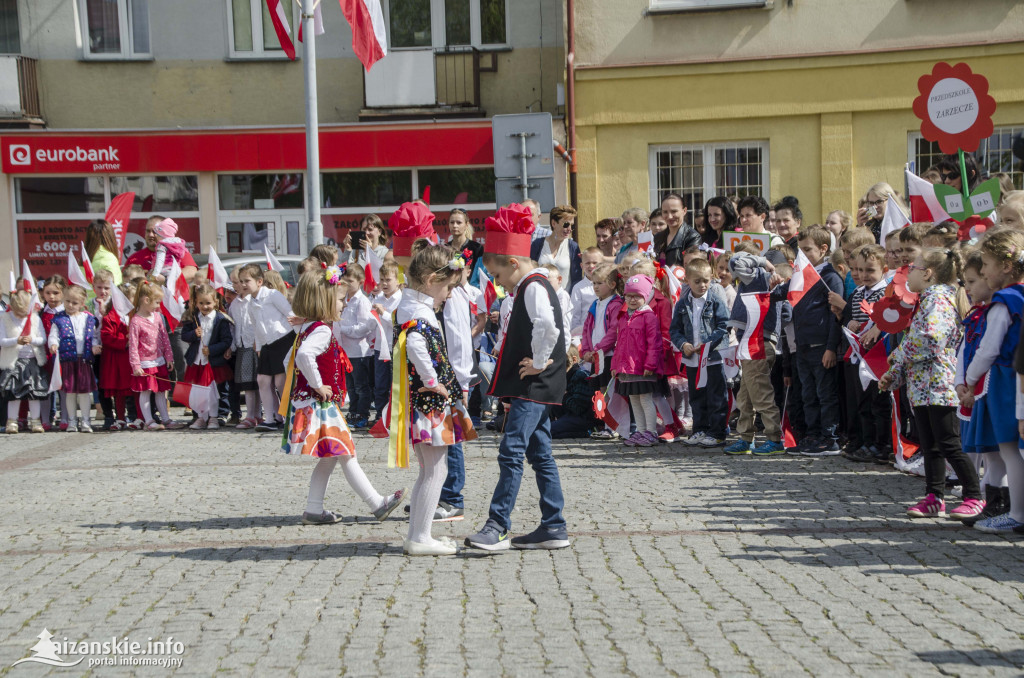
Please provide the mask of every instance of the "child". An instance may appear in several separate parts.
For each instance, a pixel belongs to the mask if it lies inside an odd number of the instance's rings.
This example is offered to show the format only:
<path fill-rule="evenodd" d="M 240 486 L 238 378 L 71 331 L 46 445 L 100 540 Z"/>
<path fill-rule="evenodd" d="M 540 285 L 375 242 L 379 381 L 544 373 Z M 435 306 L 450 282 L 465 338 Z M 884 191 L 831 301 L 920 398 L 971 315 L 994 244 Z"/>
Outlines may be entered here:
<path fill-rule="evenodd" d="M 489 395 L 509 400 L 498 457 L 500 476 L 492 498 L 488 520 L 479 532 L 466 538 L 466 546 L 491 551 L 507 550 L 510 546 L 523 549 L 554 549 L 568 547 L 570 543 L 562 511 L 564 502 L 557 465 L 551 451 L 550 412 L 552 406 L 560 404 L 566 385 L 566 358 L 564 332 L 556 294 L 548 278 L 536 270 L 536 264 L 529 258 L 532 233 L 535 229 L 530 208 L 517 204 L 502 208 L 485 222 L 486 233 L 484 263 L 495 282 L 511 292 L 509 315 Z M 536 474 L 542 517 L 540 526 L 529 534 L 509 539 L 512 512 L 520 486 L 524 456 L 528 458 Z"/>
<path fill-rule="evenodd" d="M 578 347 L 582 345 L 583 326 L 591 306 L 597 297 L 594 291 L 594 272 L 605 258 L 598 247 L 591 247 L 582 252 L 582 265 L 584 277 L 572 290 L 570 297 L 572 311 L 571 326 L 572 344 Z"/>
<path fill-rule="evenodd" d="M 956 347 L 961 333 L 959 318 L 955 306 L 956 288 L 961 266 L 960 256 L 955 250 L 930 248 L 917 254 L 908 275 L 907 289 L 920 295 L 917 309 L 903 341 L 889 356 L 890 369 L 880 378 L 878 388 L 887 392 L 906 383 L 918 430 L 920 449 L 924 459 L 927 497 L 906 510 L 909 517 L 945 517 L 944 495 L 947 463 L 953 468 L 963 486 L 963 503 L 951 512 L 951 517 L 962 519 L 975 516 L 983 510 L 977 472 L 961 448 L 955 411 L 959 402 L 954 388 Z M 1020 460 L 1016 447 L 1016 426 L 1011 415 L 1009 428 L 1014 431 L 1013 454 Z M 1003 394 L 1010 404 L 1014 401 L 1007 393 Z"/>
<path fill-rule="evenodd" d="M 612 359 L 612 376 L 617 380 L 616 393 L 629 398 L 637 430 L 622 443 L 627 446 L 649 447 L 658 445 L 657 418 L 653 397 L 662 360 L 662 343 L 659 322 L 649 304 L 653 294 L 654 280 L 649 276 L 640 274 L 631 276 L 625 283 L 624 287 L 626 312 L 619 315 L 616 336 L 616 350 Z"/>
<path fill-rule="evenodd" d="M 304 525 L 338 523 L 343 516 L 324 509 L 324 498 L 331 475 L 340 458 L 346 479 L 354 491 L 371 509 L 376 519 L 382 522 L 404 501 L 406 490 L 402 489 L 384 498 L 374 489 L 358 463 L 352 438 L 341 412 L 345 394 L 344 374 L 348 366 L 347 358 L 335 339 L 329 324 L 337 322 L 346 287 L 341 281 L 341 271 L 336 267 L 302 274 L 295 291 L 294 310 L 305 321 L 300 327 L 294 348 L 287 353 L 289 369 L 293 371 L 294 383 L 288 395 L 289 412 L 282 447 L 284 453 L 308 455 L 319 460 L 311 475 L 306 507 L 301 519 Z"/>
<path fill-rule="evenodd" d="M 185 355 L 186 369 L 182 380 L 186 383 L 208 388 L 207 408 L 196 411 L 197 419 L 189 426 L 193 430 L 207 429 L 212 430 L 219 429 L 218 412 L 220 399 L 217 385 L 231 379 L 233 375 L 225 355 L 231 348 L 233 341 L 231 319 L 220 310 L 216 290 L 206 282 L 193 287 L 189 308 L 181 323 L 181 340 L 188 345 Z"/>
<path fill-rule="evenodd" d="M 771 378 L 778 351 L 781 327 L 781 308 L 785 302 L 769 303 L 763 326 L 765 359 L 740 361 L 741 380 L 736 396 L 736 404 L 739 414 L 737 429 L 739 440 L 723 449 L 726 454 L 734 455 L 755 454 L 759 456 L 773 456 L 785 453 L 782 438 L 780 411 L 775 401 Z M 771 264 L 749 243 L 739 243 L 728 264 L 731 273 L 738 281 L 738 295 L 769 292 Z M 742 303 L 733 305 L 728 325 L 741 332 L 745 329 L 748 321 L 746 306 Z M 766 441 L 759 446 L 755 446 L 755 413 L 760 414 Z"/>
<path fill-rule="evenodd" d="M 733 277 L 729 267 L 729 262 L 732 256 L 731 252 L 723 252 L 715 261 L 715 277 L 722 289 L 728 310 L 732 311 L 737 294 L 736 288 L 733 284 Z"/>
<path fill-rule="evenodd" d="M 48 336 L 48 343 L 51 354 L 57 356 L 60 362 L 62 386 L 59 392 L 62 415 L 62 429 L 71 432 L 79 431 L 92 434 L 91 420 L 92 394 L 96 389 L 96 380 L 93 368 L 93 357 L 101 352 L 101 340 L 96 318 L 84 310 L 88 296 L 83 288 L 72 285 L 66 291 L 64 297 L 64 312 L 54 316 Z M 74 415 L 77 407 L 82 415 L 76 426 Z M 69 394 L 73 398 L 68 401 Z"/>
<path fill-rule="evenodd" d="M 571 327 L 572 317 L 572 307 L 569 293 L 562 289 L 562 276 L 557 267 L 553 264 L 549 263 L 540 267 L 546 271 L 553 286 L 555 288 L 563 320 L 563 327 Z M 569 332 L 566 337 L 570 337 Z"/>
<path fill-rule="evenodd" d="M 405 467 L 408 463 L 407 445 L 411 441 L 420 465 L 419 475 L 412 491 L 408 536 L 402 548 L 407 555 L 452 555 L 456 553 L 455 543 L 446 538 L 434 539 L 431 535 L 431 524 L 437 510 L 442 488 L 448 478 L 447 463 L 450 447 L 476 437 L 464 403 L 463 388 L 447 356 L 447 350 L 436 312 L 462 277 L 466 262 L 445 245 L 435 245 L 421 239 L 413 245 L 411 261 L 406 272 L 408 287 L 395 314 L 396 372 L 393 377 L 393 392 L 397 389 L 405 402 L 392 404 L 391 448 L 389 452 L 389 466 Z"/>
<path fill-rule="evenodd" d="M 380 318 L 384 333 L 383 341 L 386 342 L 387 354 L 390 355 L 393 347 L 393 314 L 401 302 L 403 294 L 398 281 L 398 266 L 393 262 L 386 262 L 380 267 L 379 293 L 372 298 L 371 305 Z M 380 357 L 385 346 L 374 346 L 374 385 L 373 394 L 377 420 L 383 419 L 390 397 L 393 364 L 390 360 L 384 361 Z"/>
<path fill-rule="evenodd" d="M 554 408 L 552 415 L 552 439 L 585 438 L 592 435 L 592 431 L 602 423 L 594 415 L 592 398 L 594 394 L 594 388 L 589 374 L 580 367 L 580 356 L 577 349 L 574 345 L 568 352 L 567 387 L 561 406 Z"/>
<path fill-rule="evenodd" d="M 7 403 L 7 416 L 6 433 L 15 434 L 19 432 L 18 419 L 22 400 L 28 400 L 29 430 L 33 433 L 42 433 L 44 429 L 40 421 L 41 409 L 48 392 L 49 381 L 43 370 L 46 363 L 45 338 L 41 318 L 32 310 L 32 296 L 30 292 L 19 289 L 10 293 L 9 300 L 10 311 L 0 316 L 0 392 Z"/>
<path fill-rule="evenodd" d="M 292 345 L 294 334 L 288 320 L 291 313 L 291 307 L 284 295 L 280 292 L 264 285 L 264 271 L 258 264 L 249 264 L 239 269 L 239 294 L 250 296 L 247 312 L 254 327 L 254 349 L 257 355 L 257 383 L 264 416 L 263 421 L 254 427 L 257 432 L 279 431 L 283 422 L 278 418 L 279 392 L 284 388 L 285 376 L 285 358 Z M 253 413 L 246 415 L 252 417 Z"/>
<path fill-rule="evenodd" d="M 255 325 L 249 309 L 252 301 L 250 294 L 241 292 L 241 285 L 239 281 L 239 273 L 243 266 L 239 265 L 231 272 L 232 282 L 237 294 L 228 307 L 228 315 L 232 318 L 233 338 L 232 347 L 229 351 L 234 359 L 233 370 L 233 388 L 235 393 L 244 394 L 246 410 L 246 416 L 236 425 L 236 429 L 247 430 L 254 429 L 259 423 L 259 387 L 257 383 L 258 359 L 255 349 Z M 316 268 L 320 269 L 318 261 Z"/>
<path fill-rule="evenodd" d="M 1024 234 L 1014 230 L 1005 230 L 986 235 L 980 244 L 983 263 L 981 274 L 994 293 L 985 320 L 985 330 L 965 377 L 965 394 L 960 398 L 964 405 L 969 404 L 976 386 L 983 378 L 987 378 L 987 394 L 976 406 L 990 430 L 1006 468 L 1010 505 L 1007 513 L 977 522 L 974 527 L 984 532 L 995 533 L 1008 532 L 1024 525 L 1024 459 L 1019 452 L 1017 416 L 1012 404 L 1019 396 L 1013 360 L 1021 336 L 1021 317 L 1024 298 Z"/>
<path fill-rule="evenodd" d="M 840 248 L 851 268 L 854 264 L 854 252 L 863 246 L 875 244 L 875 239 L 870 229 L 863 227 L 855 227 L 846 230 L 840 237 Z M 843 299 L 849 299 L 858 285 L 854 283 L 852 269 L 844 277 L 844 286 Z M 894 237 L 898 237 L 898 231 L 893 231 Z"/>
<path fill-rule="evenodd" d="M 131 390 L 139 394 L 139 406 L 145 419 L 145 429 L 152 431 L 173 427 L 168 414 L 166 392 L 169 382 L 168 366 L 173 364 L 173 355 L 163 317 L 159 311 L 164 292 L 162 287 L 145 279 L 138 286 L 135 301 L 135 311 L 129 324 L 128 345 L 129 360 L 132 371 Z M 150 402 L 155 393 L 156 407 L 161 417 L 161 422 L 154 421 Z"/>
<path fill-rule="evenodd" d="M 897 251 L 900 259 L 900 266 L 908 266 L 912 264 L 920 253 L 922 248 L 922 241 L 924 235 L 931 226 L 925 223 L 914 223 L 903 228 L 898 231 L 899 246 Z"/>
<path fill-rule="evenodd" d="M 687 286 L 673 312 L 671 333 L 673 345 L 682 352 L 693 414 L 693 433 L 683 443 L 707 448 L 724 445 L 728 416 L 725 377 L 719 350 L 728 332 L 729 311 L 719 285 L 711 285 L 712 269 L 708 260 L 698 257 L 690 260 L 685 267 Z M 701 369 L 706 370 L 706 385 L 698 387 Z M 701 366 L 701 353 L 706 344 L 708 348 L 706 364 Z"/>
<path fill-rule="evenodd" d="M 372 397 L 372 383 L 373 355 L 371 341 L 377 330 L 376 324 L 371 313 L 371 303 L 361 289 L 366 275 L 359 266 L 351 265 L 345 269 L 342 279 L 347 288 L 347 296 L 345 308 L 341 315 L 341 319 L 334 327 L 335 335 L 352 364 L 352 370 L 347 379 L 348 390 L 351 399 L 348 422 L 351 429 L 366 429 L 369 424 L 369 414 Z"/>
<path fill-rule="evenodd" d="M 964 524 L 973 525 L 978 521 L 1002 515 L 1010 511 L 1010 499 L 1006 479 L 1006 466 L 1000 454 L 994 431 L 989 425 L 986 407 L 986 397 L 974 399 L 967 419 L 960 413 L 960 427 L 961 441 L 964 451 L 974 459 L 977 469 L 979 457 L 983 455 L 985 474 L 980 483 L 985 493 L 985 508 L 979 515 L 963 520 Z M 957 356 L 956 386 L 958 394 L 967 394 L 965 381 L 966 373 L 976 355 L 986 328 L 986 314 L 994 292 L 981 273 L 984 266 L 981 250 L 972 250 L 965 259 L 963 275 L 965 287 L 974 306 L 963 322 L 964 334 Z M 971 400 L 962 396 L 962 402 Z M 967 408 L 961 406 L 961 413 Z"/>
<path fill-rule="evenodd" d="M 159 240 L 157 245 L 153 267 L 149 275 L 158 275 L 166 277 L 172 271 L 172 260 L 176 262 L 181 266 L 181 262 L 187 251 L 187 246 L 184 240 L 177 236 L 178 226 L 172 219 L 166 218 L 154 225 L 154 230 Z"/>
<path fill-rule="evenodd" d="M 820 226 L 812 225 L 798 233 L 798 245 L 809 263 L 819 275 L 820 281 L 804 292 L 802 299 L 792 308 L 796 345 L 796 369 L 801 384 L 803 409 L 808 435 L 798 449 L 802 455 L 812 457 L 835 456 L 840 454 L 837 436 L 839 419 L 838 402 L 838 377 L 836 367 L 837 352 L 841 333 L 838 322 L 831 310 L 828 295 L 830 291 L 841 295 L 844 290 L 843 280 L 825 259 L 831 240 L 830 232 Z M 772 300 L 786 300 L 790 283 L 778 285 L 772 293 Z"/>
<path fill-rule="evenodd" d="M 595 300 L 591 305 L 584 322 L 581 340 L 582 358 L 584 362 L 592 364 L 593 385 L 597 390 L 604 391 L 611 379 L 611 364 L 616 342 L 619 315 L 622 304 L 621 294 L 624 290 L 624 279 L 613 264 L 605 263 L 600 265 L 591 273 L 594 283 Z M 592 438 L 600 440 L 614 439 L 618 435 L 606 424 L 602 429 L 593 433 Z"/>
<path fill-rule="evenodd" d="M 88 308 L 89 312 L 95 317 L 97 325 L 101 325 L 104 318 L 111 304 L 111 293 L 114 282 L 114 277 L 112 272 L 106 269 L 97 269 L 94 273 L 92 284 L 94 297 Z M 115 422 L 113 408 L 113 403 L 111 397 L 104 395 L 100 389 L 98 398 L 104 417 L 103 430 L 109 430 Z M 101 354 L 94 356 L 93 364 L 95 377 L 98 384 L 102 371 L 102 362 L 105 357 Z"/>
<path fill-rule="evenodd" d="M 103 395 L 108 398 L 113 398 L 114 423 L 110 427 L 111 432 L 126 429 L 128 421 L 135 420 L 127 418 L 126 410 L 131 394 L 132 369 L 130 365 L 128 351 L 129 326 L 112 305 L 103 317 L 100 324 L 100 333 L 102 349 L 102 359 L 99 382 Z M 132 299 L 136 297 L 136 287 L 130 283 L 123 283 L 119 289 L 127 298 Z"/>
<path fill-rule="evenodd" d="M 40 313 L 44 338 L 48 337 L 55 316 L 64 312 L 63 297 L 68 284 L 64 277 L 58 274 L 50 277 L 44 281 L 42 292 L 44 305 Z M 53 406 L 53 396 L 48 396 L 42 406 L 41 415 L 41 421 L 45 431 L 50 429 Z M 48 355 L 48 360 L 43 374 L 49 381 L 54 367 L 54 359 L 53 355 Z M 66 425 L 62 425 L 60 430 L 66 430 Z"/>
<path fill-rule="evenodd" d="M 891 282 L 896 272 L 902 265 L 899 237 L 900 230 L 891 231 L 885 238 L 885 264 L 888 271 L 886 277 L 889 282 Z"/>

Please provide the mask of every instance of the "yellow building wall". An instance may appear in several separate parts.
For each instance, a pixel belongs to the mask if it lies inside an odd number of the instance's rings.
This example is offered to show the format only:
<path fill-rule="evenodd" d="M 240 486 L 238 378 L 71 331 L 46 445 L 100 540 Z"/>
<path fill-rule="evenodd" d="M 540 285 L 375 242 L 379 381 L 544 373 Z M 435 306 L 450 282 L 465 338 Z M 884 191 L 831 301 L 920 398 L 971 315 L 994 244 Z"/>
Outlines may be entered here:
<path fill-rule="evenodd" d="M 582 70 L 577 73 L 577 108 L 580 222 L 584 227 L 636 205 L 647 207 L 652 203 L 647 151 L 651 145 L 746 141 L 769 141 L 769 199 L 797 195 L 808 224 L 822 219 L 834 208 L 851 212 L 869 186 L 885 180 L 901 191 L 909 134 L 921 128 L 910 107 L 917 93 L 917 80 L 938 61 L 966 61 L 975 72 L 987 76 L 996 105 L 995 125 L 1024 124 L 1024 78 L 1020 77 L 1024 43 L 963 49 L 678 66 L 656 66 Z M 580 230 L 585 244 L 593 240 L 587 228 Z"/>

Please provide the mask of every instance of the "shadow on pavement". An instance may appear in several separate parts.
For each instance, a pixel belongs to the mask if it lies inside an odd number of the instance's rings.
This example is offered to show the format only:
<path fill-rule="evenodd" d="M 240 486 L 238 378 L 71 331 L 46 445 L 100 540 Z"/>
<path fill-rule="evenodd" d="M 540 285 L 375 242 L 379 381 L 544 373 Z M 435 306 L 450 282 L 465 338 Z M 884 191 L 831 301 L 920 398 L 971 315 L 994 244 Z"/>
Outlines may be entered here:
<path fill-rule="evenodd" d="M 1024 667 L 1024 649 L 1020 649 L 1005 651 L 997 651 L 985 649 L 976 649 L 972 650 L 952 650 L 921 652 L 915 653 L 923 661 L 935 664 L 964 664 L 980 666 L 993 666 L 1006 667 L 1010 665 L 1020 668 Z"/>
<path fill-rule="evenodd" d="M 319 560 L 331 558 L 370 557 L 376 558 L 388 552 L 398 555 L 402 555 L 401 544 L 365 541 L 342 543 L 277 546 L 240 546 L 221 548 L 212 547 L 183 550 L 167 550 L 142 552 L 142 556 L 158 558 L 181 558 L 200 561 L 221 561 L 225 562 L 246 561 L 266 561 L 283 560 L 290 561 Z"/>
<path fill-rule="evenodd" d="M 144 531 L 182 531 L 191 529 L 200 530 L 227 530 L 251 528 L 290 527 L 302 526 L 300 516 L 294 514 L 281 516 L 280 515 L 233 517 L 218 517 L 199 520 L 179 520 L 157 521 L 144 520 L 127 522 L 84 524 L 80 527 L 95 529 L 130 529 Z M 338 524 L 378 524 L 377 520 L 370 516 L 345 516 Z M 388 520 L 401 520 L 394 516 Z"/>

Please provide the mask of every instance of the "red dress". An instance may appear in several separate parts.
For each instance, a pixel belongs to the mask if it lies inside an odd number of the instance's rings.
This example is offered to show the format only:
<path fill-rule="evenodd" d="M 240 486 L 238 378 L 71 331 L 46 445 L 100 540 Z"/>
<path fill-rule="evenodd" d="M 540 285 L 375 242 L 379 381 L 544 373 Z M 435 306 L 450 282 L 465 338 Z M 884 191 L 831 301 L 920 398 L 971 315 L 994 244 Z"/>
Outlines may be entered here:
<path fill-rule="evenodd" d="M 128 356 L 128 326 L 124 324 L 115 309 L 111 307 L 101 322 L 101 338 L 103 350 L 100 366 L 99 385 L 104 395 L 110 397 L 131 395 L 131 379 L 132 373 Z"/>

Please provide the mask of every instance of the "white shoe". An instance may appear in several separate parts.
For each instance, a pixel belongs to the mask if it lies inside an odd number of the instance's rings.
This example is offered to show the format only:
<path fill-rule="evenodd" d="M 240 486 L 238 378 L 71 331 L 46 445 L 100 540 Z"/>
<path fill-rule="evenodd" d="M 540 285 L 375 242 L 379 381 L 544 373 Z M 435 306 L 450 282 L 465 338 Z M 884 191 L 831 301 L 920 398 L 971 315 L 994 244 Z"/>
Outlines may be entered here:
<path fill-rule="evenodd" d="M 192 430 L 202 430 L 207 428 L 207 419 L 200 417 L 195 420 L 189 427 Z"/>
<path fill-rule="evenodd" d="M 215 416 L 209 420 L 208 426 L 207 424 L 206 429 L 208 430 L 217 430 L 220 428 L 219 421 Z"/>
<path fill-rule="evenodd" d="M 83 433 L 93 433 L 93 430 L 91 426 L 91 422 L 81 422 L 79 425 L 79 431 Z"/>
<path fill-rule="evenodd" d="M 457 552 L 456 546 L 449 541 L 434 540 L 433 543 L 427 544 L 405 540 L 403 544 L 403 550 L 406 555 L 413 556 L 440 556 L 455 555 Z"/>

